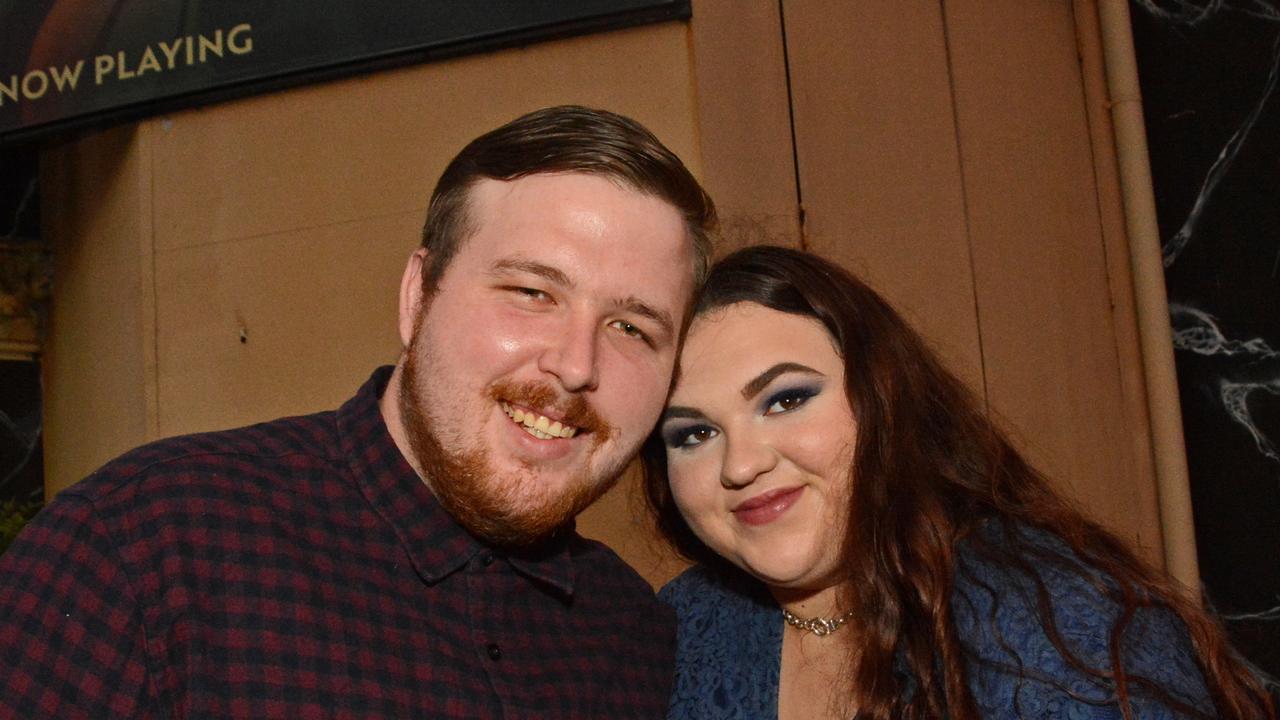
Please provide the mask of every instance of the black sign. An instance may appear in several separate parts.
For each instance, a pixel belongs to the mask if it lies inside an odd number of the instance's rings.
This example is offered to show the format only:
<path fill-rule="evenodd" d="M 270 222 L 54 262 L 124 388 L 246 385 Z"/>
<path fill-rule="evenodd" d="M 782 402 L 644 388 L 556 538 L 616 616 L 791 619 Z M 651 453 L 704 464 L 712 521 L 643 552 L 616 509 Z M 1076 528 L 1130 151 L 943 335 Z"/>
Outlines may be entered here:
<path fill-rule="evenodd" d="M 94 120 L 126 117 L 318 80 L 395 64 L 405 64 L 545 39 L 690 16 L 690 0 L 0 0 L 0 142 Z"/>

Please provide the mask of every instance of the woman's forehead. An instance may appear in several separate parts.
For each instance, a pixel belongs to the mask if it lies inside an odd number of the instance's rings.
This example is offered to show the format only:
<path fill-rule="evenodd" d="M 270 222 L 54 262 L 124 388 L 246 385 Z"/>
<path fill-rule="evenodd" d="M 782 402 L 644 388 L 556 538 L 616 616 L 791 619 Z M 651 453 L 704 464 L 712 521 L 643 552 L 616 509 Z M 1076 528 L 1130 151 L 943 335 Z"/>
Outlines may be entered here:
<path fill-rule="evenodd" d="M 727 386 L 734 393 L 758 374 L 779 363 L 798 363 L 818 370 L 825 374 L 842 374 L 843 364 L 825 327 L 815 318 L 777 311 L 754 303 L 743 302 L 716 309 L 698 316 L 691 325 L 680 359 L 680 372 L 673 396 L 695 392 L 724 391 Z"/>

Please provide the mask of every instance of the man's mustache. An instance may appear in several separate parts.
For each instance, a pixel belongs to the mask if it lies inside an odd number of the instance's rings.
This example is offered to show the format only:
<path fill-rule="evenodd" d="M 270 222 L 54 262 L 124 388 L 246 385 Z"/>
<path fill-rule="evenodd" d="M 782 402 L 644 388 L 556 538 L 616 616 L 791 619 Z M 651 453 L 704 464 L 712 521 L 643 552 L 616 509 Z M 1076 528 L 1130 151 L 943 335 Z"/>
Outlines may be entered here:
<path fill-rule="evenodd" d="M 551 415 L 560 420 L 562 424 L 571 425 L 578 428 L 580 433 L 588 432 L 596 434 L 595 443 L 600 443 L 616 434 L 616 429 L 603 420 L 582 394 L 563 395 L 547 383 L 532 381 L 519 382 L 504 380 L 495 383 L 491 386 L 489 394 L 493 400 L 521 406 L 545 415 Z"/>

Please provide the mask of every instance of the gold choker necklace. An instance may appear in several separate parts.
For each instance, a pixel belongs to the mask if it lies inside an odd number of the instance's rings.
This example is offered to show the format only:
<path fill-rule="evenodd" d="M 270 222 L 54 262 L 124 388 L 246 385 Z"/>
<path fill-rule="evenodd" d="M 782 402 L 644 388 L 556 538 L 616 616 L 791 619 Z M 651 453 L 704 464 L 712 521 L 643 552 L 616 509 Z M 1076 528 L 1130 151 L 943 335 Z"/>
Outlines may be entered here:
<path fill-rule="evenodd" d="M 853 610 L 835 618 L 816 617 L 806 619 L 798 617 L 784 607 L 782 611 L 785 622 L 792 627 L 811 632 L 817 636 L 824 637 L 834 632 L 844 625 L 848 619 L 853 616 Z"/>

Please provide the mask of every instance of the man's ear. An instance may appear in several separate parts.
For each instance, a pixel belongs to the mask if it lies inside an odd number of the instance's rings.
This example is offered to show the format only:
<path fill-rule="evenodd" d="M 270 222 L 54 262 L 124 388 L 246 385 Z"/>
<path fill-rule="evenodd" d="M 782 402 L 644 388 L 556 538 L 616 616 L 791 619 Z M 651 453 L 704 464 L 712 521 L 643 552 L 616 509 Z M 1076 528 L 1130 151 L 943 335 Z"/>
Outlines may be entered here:
<path fill-rule="evenodd" d="M 423 278 L 428 258 L 427 248 L 419 248 L 410 256 L 403 273 L 399 292 L 398 317 L 398 330 L 404 348 L 408 349 L 416 328 L 417 320 L 423 298 Z"/>

